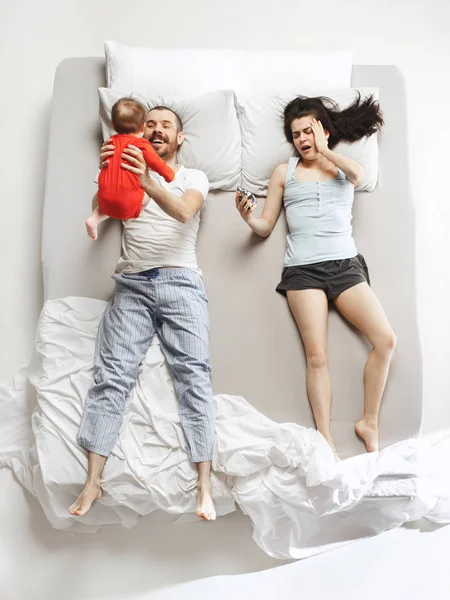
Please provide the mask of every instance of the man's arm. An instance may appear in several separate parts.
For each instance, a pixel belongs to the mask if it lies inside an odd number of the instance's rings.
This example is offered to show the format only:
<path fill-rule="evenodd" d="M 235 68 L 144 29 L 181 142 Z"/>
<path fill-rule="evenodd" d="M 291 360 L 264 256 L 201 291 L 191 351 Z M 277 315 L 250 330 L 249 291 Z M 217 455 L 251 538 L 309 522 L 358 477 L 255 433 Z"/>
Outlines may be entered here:
<path fill-rule="evenodd" d="M 141 150 L 131 145 L 123 151 L 122 158 L 132 164 L 121 163 L 122 167 L 138 175 L 142 187 L 149 197 L 155 201 L 168 215 L 182 223 L 186 223 L 195 215 L 202 205 L 204 201 L 203 195 L 199 190 L 193 189 L 189 189 L 180 197 L 169 192 L 153 180 L 148 173 L 148 168 Z"/>
<path fill-rule="evenodd" d="M 201 207 L 204 201 L 203 195 L 199 190 L 193 189 L 189 189 L 180 197 L 169 192 L 154 181 L 151 177 L 147 175 L 148 179 L 148 183 L 140 182 L 143 188 L 149 197 L 155 201 L 168 215 L 182 223 L 187 223 L 198 211 Z"/>

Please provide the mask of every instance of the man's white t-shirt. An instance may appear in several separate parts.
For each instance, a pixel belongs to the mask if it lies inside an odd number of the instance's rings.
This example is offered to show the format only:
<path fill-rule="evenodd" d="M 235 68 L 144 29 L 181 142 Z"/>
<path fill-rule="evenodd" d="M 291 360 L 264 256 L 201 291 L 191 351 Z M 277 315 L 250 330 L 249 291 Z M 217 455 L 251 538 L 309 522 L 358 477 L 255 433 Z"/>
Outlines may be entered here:
<path fill-rule="evenodd" d="M 150 200 L 137 219 L 123 220 L 122 255 L 117 264 L 116 273 L 135 273 L 158 267 L 187 267 L 201 274 L 197 264 L 196 249 L 196 244 L 200 221 L 200 210 L 186 223 L 182 223 L 171 217 L 160 208 L 154 201 Z M 200 191 L 206 201 L 209 188 L 209 183 L 206 174 L 196 169 L 188 169 L 180 165 L 173 181 L 169 184 L 157 173 L 150 171 L 150 175 L 164 188 L 181 199 L 186 190 L 193 189 Z"/>

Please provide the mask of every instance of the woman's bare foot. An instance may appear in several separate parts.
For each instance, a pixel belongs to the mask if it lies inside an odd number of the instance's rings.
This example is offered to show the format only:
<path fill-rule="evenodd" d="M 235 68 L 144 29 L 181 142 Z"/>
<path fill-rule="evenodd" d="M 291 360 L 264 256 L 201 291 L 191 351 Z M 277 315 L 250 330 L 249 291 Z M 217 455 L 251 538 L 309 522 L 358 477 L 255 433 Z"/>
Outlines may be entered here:
<path fill-rule="evenodd" d="M 377 424 L 366 420 L 362 418 L 355 426 L 355 431 L 358 436 L 365 442 L 366 448 L 368 452 L 377 452 L 379 448 L 378 447 L 378 428 Z"/>
<path fill-rule="evenodd" d="M 94 501 L 101 499 L 102 492 L 99 484 L 95 484 L 87 483 L 85 487 L 80 495 L 77 499 L 69 508 L 69 513 L 76 516 L 81 516 L 87 513 L 90 509 Z"/>
<path fill-rule="evenodd" d="M 210 481 L 203 483 L 199 484 L 197 489 L 198 491 L 197 508 L 196 512 L 197 516 L 207 521 L 212 521 L 216 519 L 216 512 L 214 502 L 212 496 L 212 487 Z"/>
<path fill-rule="evenodd" d="M 92 216 L 87 219 L 85 224 L 88 235 L 92 240 L 96 240 L 98 236 L 98 223 Z"/>
<path fill-rule="evenodd" d="M 331 448 L 334 454 L 337 458 L 339 458 L 338 455 L 335 445 L 330 433 L 327 432 L 325 433 L 320 432 L 327 442 Z"/>

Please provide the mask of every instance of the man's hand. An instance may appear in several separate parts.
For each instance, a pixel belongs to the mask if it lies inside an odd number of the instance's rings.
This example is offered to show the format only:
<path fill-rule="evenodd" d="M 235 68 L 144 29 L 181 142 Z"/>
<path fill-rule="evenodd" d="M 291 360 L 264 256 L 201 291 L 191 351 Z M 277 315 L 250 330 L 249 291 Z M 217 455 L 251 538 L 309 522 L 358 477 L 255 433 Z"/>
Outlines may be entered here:
<path fill-rule="evenodd" d="M 128 162 L 121 163 L 121 167 L 138 175 L 141 186 L 145 191 L 150 190 L 155 181 L 150 176 L 148 172 L 148 167 L 144 158 L 142 151 L 131 144 L 123 151 L 121 158 Z"/>
<path fill-rule="evenodd" d="M 322 122 L 314 118 L 311 121 L 311 125 L 314 135 L 316 148 L 319 153 L 324 154 L 328 149 L 328 141 L 326 136 L 324 130 Z"/>
<path fill-rule="evenodd" d="M 99 168 L 102 169 L 106 167 L 109 163 L 109 162 L 108 158 L 114 154 L 114 150 L 115 148 L 113 144 L 112 143 L 111 139 L 107 139 L 103 144 L 101 148 Z"/>

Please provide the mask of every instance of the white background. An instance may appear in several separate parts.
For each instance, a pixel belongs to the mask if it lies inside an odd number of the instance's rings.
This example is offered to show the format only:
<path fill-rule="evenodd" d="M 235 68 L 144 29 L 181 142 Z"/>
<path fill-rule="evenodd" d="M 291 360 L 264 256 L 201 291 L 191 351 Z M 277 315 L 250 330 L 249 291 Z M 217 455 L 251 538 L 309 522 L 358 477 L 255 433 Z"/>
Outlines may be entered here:
<path fill-rule="evenodd" d="M 424 379 L 425 427 L 428 432 L 450 422 L 450 406 L 447 375 L 450 363 L 449 256 L 450 196 L 449 192 L 450 86 L 450 9 L 447 0 L 328 0 L 304 2 L 297 0 L 228 0 L 224 2 L 209 0 L 154 2 L 147 0 L 63 0 L 1 2 L 0 15 L 0 153 L 2 218 L 0 222 L 1 279 L 0 308 L 0 381 L 6 381 L 29 358 L 36 322 L 41 306 L 40 242 L 49 116 L 55 66 L 67 56 L 102 56 L 104 38 L 131 44 L 163 47 L 282 48 L 320 50 L 350 48 L 354 53 L 354 64 L 394 64 L 400 67 L 406 79 L 410 168 L 417 214 L 419 317 L 424 357 Z M 6 600 L 18 598 L 53 598 L 143 598 L 146 591 L 206 575 L 191 555 L 181 577 L 169 575 L 180 567 L 167 557 L 165 575 L 152 573 L 152 557 L 136 550 L 128 563 L 122 551 L 110 548 L 125 535 L 125 547 L 134 548 L 131 532 L 108 543 L 108 536 L 99 536 L 95 543 L 73 541 L 50 529 L 38 507 L 13 482 L 9 473 L 2 472 L 0 506 L 0 598 L 2 574 L 21 573 L 16 595 L 10 589 Z M 427 534 L 405 529 L 313 559 L 250 576 L 192 584 L 156 597 L 185 598 L 202 593 L 202 598 L 247 597 L 273 598 L 275 593 L 285 596 L 289 588 L 310 597 L 422 598 L 421 581 L 435 582 L 437 590 L 445 577 L 445 563 L 429 554 L 450 543 L 448 530 Z M 202 556 L 209 564 L 207 575 L 221 575 L 262 569 L 275 564 L 251 549 L 252 557 L 240 565 L 238 558 Z M 236 527 L 242 553 L 242 540 L 250 539 L 250 530 L 243 533 Z M 381 586 L 380 577 L 392 581 Z M 152 535 L 152 527 L 145 526 L 146 534 Z M 74 593 L 66 591 L 69 580 Z M 2 556 L 2 543 L 9 550 Z M 445 598 L 436 591 L 433 598 Z M 250 552 L 250 542 L 243 545 Z"/>

